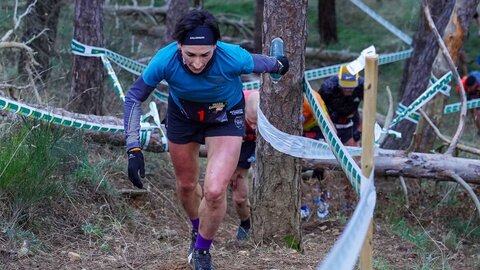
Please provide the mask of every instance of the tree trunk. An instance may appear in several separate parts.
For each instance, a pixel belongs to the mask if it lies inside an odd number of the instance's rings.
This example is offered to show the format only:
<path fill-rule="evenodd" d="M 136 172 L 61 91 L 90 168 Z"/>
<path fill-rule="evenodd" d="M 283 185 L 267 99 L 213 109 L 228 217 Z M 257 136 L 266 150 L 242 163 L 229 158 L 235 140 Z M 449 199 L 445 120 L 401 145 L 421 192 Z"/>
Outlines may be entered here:
<path fill-rule="evenodd" d="M 479 0 L 457 0 L 449 21 L 445 29 L 443 36 L 443 40 L 454 63 L 458 65 L 460 52 L 468 33 L 471 19 L 475 13 Z M 435 132 L 423 117 L 421 117 L 415 132 L 415 137 L 420 136 L 420 138 L 416 138 L 414 151 L 421 152 L 425 152 L 430 151 L 433 147 L 436 139 Z M 446 96 L 442 95 L 437 95 L 430 102 L 426 104 L 425 111 L 430 117 L 437 127 L 441 123 L 443 115 L 443 110 L 446 102 Z M 439 51 L 433 65 L 432 73 L 435 77 L 439 78 L 446 74 L 450 69 L 441 51 Z M 455 95 L 455 90 L 450 93 Z"/>
<path fill-rule="evenodd" d="M 24 18 L 24 24 L 22 37 L 22 41 L 25 42 L 37 36 L 29 45 L 36 53 L 35 58 L 39 65 L 38 69 L 42 80 L 46 81 L 50 72 L 50 60 L 55 52 L 55 44 L 59 14 L 63 2 L 60 0 L 45 0 L 43 1 L 37 1 L 29 15 Z M 24 69 L 24 61 L 25 57 L 23 52 L 19 65 L 19 69 L 23 71 Z M 27 7 L 35 1 L 33 0 L 28 0 L 26 4 Z M 41 35 L 38 34 L 45 30 Z"/>
<path fill-rule="evenodd" d="M 318 0 L 318 29 L 320 36 L 320 43 L 327 44 L 339 42 L 338 41 L 336 22 L 335 0 Z"/>
<path fill-rule="evenodd" d="M 163 43 L 162 47 L 172 42 L 173 40 L 172 35 L 174 32 L 176 23 L 189 11 L 189 0 L 168 0 L 168 9 L 166 14 L 165 21 L 166 29 L 163 38 Z"/>
<path fill-rule="evenodd" d="M 424 92 L 427 88 L 433 62 L 437 54 L 439 47 L 437 43 L 433 32 L 430 30 L 422 10 L 421 10 L 419 26 L 412 44 L 414 50 L 412 55 L 407 61 L 402 80 L 399 99 L 401 103 L 407 106 L 411 104 L 416 98 Z M 428 3 L 431 10 L 432 16 L 439 33 L 442 35 L 447 24 L 454 6 L 456 0 L 429 0 Z M 392 128 L 402 133 L 402 138 L 398 139 L 391 137 L 387 137 L 381 148 L 400 149 L 405 149 L 410 145 L 413 133 L 416 127 L 413 123 L 404 120 Z"/>
<path fill-rule="evenodd" d="M 100 58 L 92 57 L 74 56 L 72 71 L 72 87 L 69 100 L 69 108 L 74 111 L 89 114 L 103 115 L 103 102 L 104 94 L 103 90 L 104 72 L 103 65 Z M 91 46 L 103 47 L 103 0 L 75 0 L 74 30 L 74 39 Z"/>
<path fill-rule="evenodd" d="M 265 114 L 269 122 L 279 129 L 290 134 L 301 135 L 301 105 L 303 101 L 302 93 L 305 64 L 304 52 L 306 45 L 306 20 L 307 0 L 272 0 L 264 3 L 264 27 L 263 31 L 264 43 L 264 53 L 269 52 L 272 38 L 279 37 L 284 40 L 285 54 L 290 60 L 290 70 L 278 83 L 273 84 L 268 74 L 263 74 L 260 108 Z M 253 188 L 254 198 L 252 208 L 253 234 L 256 243 L 266 242 L 287 243 L 289 247 L 301 248 L 300 211 L 300 201 L 301 197 L 300 184 L 301 168 L 300 159 L 283 154 L 277 151 L 259 135 L 256 150 L 257 163 Z"/>
<path fill-rule="evenodd" d="M 254 44 L 254 50 L 252 50 L 256 53 L 261 53 L 263 44 L 262 39 L 262 28 L 263 20 L 264 4 L 264 0 L 256 0 L 256 5 L 254 27 L 254 38 L 253 36 Z"/>

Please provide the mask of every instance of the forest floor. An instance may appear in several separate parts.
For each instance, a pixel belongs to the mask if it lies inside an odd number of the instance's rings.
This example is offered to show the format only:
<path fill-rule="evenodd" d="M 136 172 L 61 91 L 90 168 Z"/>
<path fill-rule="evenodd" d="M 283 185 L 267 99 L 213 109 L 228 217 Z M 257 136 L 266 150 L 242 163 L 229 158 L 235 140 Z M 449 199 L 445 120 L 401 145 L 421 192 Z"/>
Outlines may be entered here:
<path fill-rule="evenodd" d="M 72 194 L 55 202 L 31 211 L 22 228 L 25 237 L 12 241 L 6 230 L 0 231 L 0 269 L 190 269 L 186 262 L 186 253 L 189 245 L 190 225 L 178 203 L 174 190 L 174 179 L 167 154 L 154 154 L 146 153 L 148 193 L 132 198 L 122 196 L 115 191 L 132 187 L 123 170 L 125 163 L 120 149 L 97 146 L 92 160 L 108 157 L 115 161 L 104 178 L 109 182 L 108 189 L 99 185 L 83 185 Z M 428 181 L 407 180 L 410 190 L 409 198 L 410 208 L 403 206 L 403 194 L 397 179 L 380 179 L 376 181 L 377 201 L 374 219 L 373 257 L 375 269 L 478 269 L 480 260 L 479 243 L 472 235 L 479 235 L 479 219 L 469 197 L 462 191 L 456 190 L 457 205 L 440 204 L 443 192 Z M 238 219 L 231 205 L 230 196 L 227 214 L 215 240 L 211 253 L 217 269 L 315 269 L 326 255 L 341 234 L 352 212 L 347 206 L 356 204 L 356 197 L 346 179 L 339 173 L 328 172 L 320 183 L 316 178 L 304 179 L 303 184 L 304 198 L 309 200 L 313 188 L 319 185 L 331 193 L 329 217 L 321 221 L 315 215 L 302 223 L 303 241 L 303 253 L 277 244 L 258 245 L 251 240 L 240 242 L 235 239 Z M 455 216 L 471 222 L 467 234 L 452 239 L 448 224 Z M 397 220 L 402 220 L 421 230 L 415 232 Z M 417 241 L 415 237 L 426 242 Z M 480 193 L 477 186 L 476 193 Z"/>

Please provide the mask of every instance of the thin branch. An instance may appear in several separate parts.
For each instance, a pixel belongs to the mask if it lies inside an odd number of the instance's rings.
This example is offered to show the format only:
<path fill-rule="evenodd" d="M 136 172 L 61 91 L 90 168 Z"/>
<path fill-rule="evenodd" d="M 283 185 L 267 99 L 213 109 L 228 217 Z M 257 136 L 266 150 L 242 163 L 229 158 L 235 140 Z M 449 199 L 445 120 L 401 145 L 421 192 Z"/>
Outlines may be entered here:
<path fill-rule="evenodd" d="M 445 173 L 460 184 L 467 191 L 474 202 L 478 212 L 478 213 L 480 217 L 480 202 L 478 198 L 471 187 L 458 175 L 454 172 L 449 170 L 448 169 Z"/>
<path fill-rule="evenodd" d="M 384 129 L 387 130 L 392 120 L 394 112 L 393 105 L 393 99 L 391 91 L 388 85 L 386 88 L 389 104 L 389 105 L 386 117 L 385 116 L 385 121 L 383 125 Z M 382 133 L 379 139 L 379 140 L 378 144 L 382 145 L 383 141 L 385 140 L 388 135 L 387 133 Z"/>
<path fill-rule="evenodd" d="M 408 190 L 403 176 L 399 176 L 400 181 L 405 197 L 405 206 L 408 210 L 409 206 L 408 191 Z"/>
<path fill-rule="evenodd" d="M 35 0 L 33 3 L 28 6 L 25 12 L 18 17 L 18 20 L 15 16 L 14 19 L 15 23 L 14 30 L 18 28 L 20 24 L 22 19 L 27 15 L 29 14 L 36 4 L 37 2 L 37 0 Z M 16 6 L 17 8 L 17 4 L 16 2 Z"/>
<path fill-rule="evenodd" d="M 438 128 L 433 122 L 425 112 L 423 109 L 419 109 L 420 112 L 424 118 L 431 127 L 437 136 L 438 137 L 445 142 L 449 144 L 451 143 L 451 139 L 442 134 Z M 456 148 L 465 152 L 471 153 L 473 154 L 480 155 L 480 149 L 479 149 L 472 147 L 467 146 L 463 144 L 458 144 L 457 143 Z"/>
<path fill-rule="evenodd" d="M 0 83 L 0 89 L 3 88 L 14 88 L 20 90 L 26 89 L 30 86 L 29 85 L 23 86 L 19 86 L 11 84 L 5 83 Z"/>
<path fill-rule="evenodd" d="M 460 120 L 455 134 L 449 147 L 445 153 L 447 155 L 452 155 L 457 145 L 459 140 L 463 133 L 465 125 L 466 109 L 466 97 L 465 90 L 462 84 L 461 79 L 458 73 L 451 57 L 435 25 L 431 16 L 430 10 L 428 6 L 427 0 L 422 0 L 422 4 L 424 11 L 425 16 L 432 31 L 436 37 L 438 43 L 442 53 L 446 60 L 449 68 L 454 76 L 456 83 L 459 86 L 462 105 L 460 115 Z"/>

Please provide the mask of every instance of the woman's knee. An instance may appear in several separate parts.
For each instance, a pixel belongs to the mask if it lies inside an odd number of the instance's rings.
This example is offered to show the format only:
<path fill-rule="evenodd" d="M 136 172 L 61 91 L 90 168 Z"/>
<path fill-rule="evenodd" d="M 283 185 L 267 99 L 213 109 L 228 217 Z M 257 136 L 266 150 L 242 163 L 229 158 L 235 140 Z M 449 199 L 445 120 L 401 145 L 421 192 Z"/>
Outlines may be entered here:
<path fill-rule="evenodd" d="M 243 205 L 247 203 L 248 201 L 248 194 L 245 192 L 238 192 L 233 194 L 233 200 L 234 204 L 239 205 Z"/>
<path fill-rule="evenodd" d="M 222 202 L 225 200 L 225 196 L 226 188 L 224 188 L 220 185 L 215 185 L 217 186 L 210 186 L 208 187 L 204 186 L 204 200 L 205 198 L 207 204 L 217 204 Z"/>
<path fill-rule="evenodd" d="M 186 193 L 190 193 L 195 191 L 197 187 L 198 183 L 195 179 L 185 179 L 177 178 L 177 184 L 176 182 L 177 189 L 181 194 Z"/>

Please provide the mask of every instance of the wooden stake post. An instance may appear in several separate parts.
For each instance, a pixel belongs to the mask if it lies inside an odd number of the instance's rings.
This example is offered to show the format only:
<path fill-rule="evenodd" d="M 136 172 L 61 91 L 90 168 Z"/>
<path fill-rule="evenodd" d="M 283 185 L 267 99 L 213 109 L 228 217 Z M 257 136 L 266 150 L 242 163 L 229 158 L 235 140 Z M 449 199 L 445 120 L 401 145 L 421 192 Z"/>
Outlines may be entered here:
<path fill-rule="evenodd" d="M 361 165 L 362 174 L 368 179 L 373 172 L 374 160 L 374 144 L 375 136 L 374 131 L 376 111 L 377 88 L 378 76 L 378 55 L 366 57 L 365 79 L 364 86 L 364 97 L 362 123 L 362 138 L 361 142 L 362 146 Z M 373 220 L 371 220 L 369 226 L 362 248 L 360 256 L 360 270 L 373 269 L 372 249 L 373 227 Z"/>

